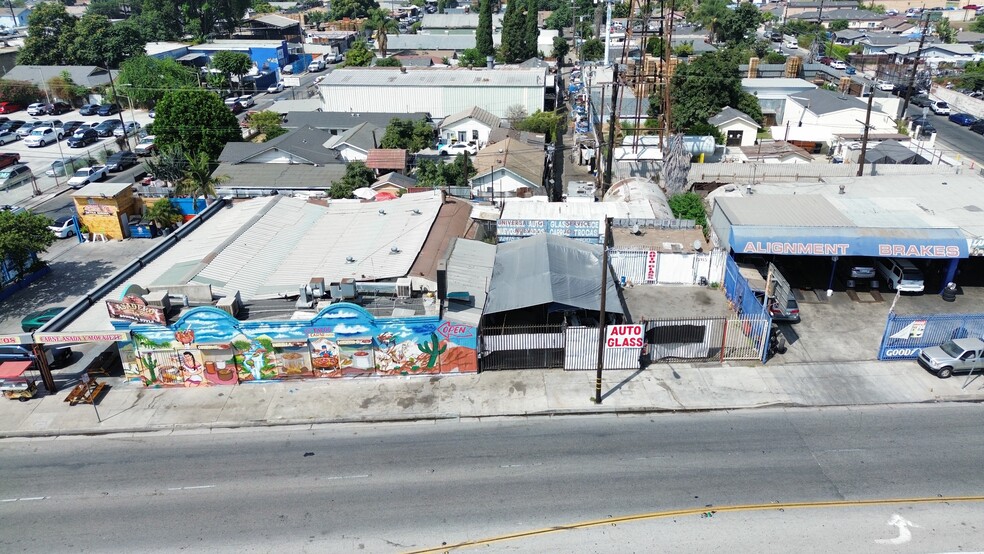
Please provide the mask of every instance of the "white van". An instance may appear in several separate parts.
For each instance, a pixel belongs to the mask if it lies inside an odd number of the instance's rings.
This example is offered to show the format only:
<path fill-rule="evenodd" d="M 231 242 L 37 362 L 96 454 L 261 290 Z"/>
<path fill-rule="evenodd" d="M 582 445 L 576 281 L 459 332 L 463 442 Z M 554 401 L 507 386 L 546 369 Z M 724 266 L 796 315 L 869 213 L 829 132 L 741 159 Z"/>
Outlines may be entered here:
<path fill-rule="evenodd" d="M 906 259 L 885 258 L 881 258 L 876 261 L 876 268 L 885 280 L 891 290 L 897 290 L 903 292 L 923 292 L 925 287 L 923 274 L 912 262 Z"/>

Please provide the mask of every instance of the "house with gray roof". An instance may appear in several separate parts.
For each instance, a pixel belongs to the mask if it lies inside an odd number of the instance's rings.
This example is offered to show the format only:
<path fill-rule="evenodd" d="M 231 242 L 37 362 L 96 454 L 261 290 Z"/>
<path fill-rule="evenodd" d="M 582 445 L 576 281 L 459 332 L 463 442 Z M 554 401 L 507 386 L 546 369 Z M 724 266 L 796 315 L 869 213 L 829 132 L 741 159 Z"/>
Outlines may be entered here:
<path fill-rule="evenodd" d="M 867 103 L 856 97 L 824 89 L 814 89 L 796 93 L 790 95 L 785 106 L 783 118 L 772 130 L 772 138 L 792 141 L 796 143 L 810 143 L 830 145 L 835 141 L 838 134 L 861 131 L 866 117 Z M 896 126 L 892 115 L 882 111 L 876 102 L 871 112 L 870 123 L 872 133 L 896 132 Z"/>
<path fill-rule="evenodd" d="M 338 135 L 330 137 L 326 144 L 329 148 L 336 150 L 344 161 L 348 162 L 357 161 L 366 161 L 370 151 L 376 149 L 385 132 L 384 128 L 368 122 L 364 122 Z"/>
<path fill-rule="evenodd" d="M 849 29 L 864 29 L 879 30 L 883 28 L 882 22 L 888 18 L 888 16 L 867 10 L 844 8 L 831 9 L 825 3 L 822 9 L 806 11 L 788 17 L 792 19 L 814 22 L 819 21 L 824 28 L 829 28 L 831 22 L 841 20 L 847 21 Z"/>
<path fill-rule="evenodd" d="M 500 126 L 501 119 L 479 107 L 475 106 L 469 109 L 450 115 L 443 120 L 439 127 L 439 134 L 443 142 L 447 144 L 455 142 L 467 142 L 474 143 L 480 148 L 485 146 L 489 141 L 489 136 L 492 131 Z"/>
<path fill-rule="evenodd" d="M 287 129 L 295 129 L 308 125 L 327 132 L 331 135 L 338 135 L 366 121 L 380 128 L 385 128 L 393 118 L 417 120 L 421 120 L 431 122 L 431 114 L 424 112 L 390 112 L 354 111 L 296 111 L 292 110 L 287 112 L 283 125 Z"/>
<path fill-rule="evenodd" d="M 743 112 L 726 105 L 718 114 L 708 119 L 708 123 L 717 128 L 726 140 L 726 146 L 749 146 L 754 144 L 760 126 L 755 120 Z"/>
<path fill-rule="evenodd" d="M 110 81 L 109 72 L 96 66 L 22 65 L 16 65 L 3 76 L 5 80 L 29 82 L 43 88 L 47 86 L 48 81 L 52 78 L 62 76 L 63 72 L 67 72 L 74 83 L 87 88 L 92 88 L 109 85 Z M 114 79 L 117 72 L 114 71 Z"/>
<path fill-rule="evenodd" d="M 387 54 L 406 52 L 437 51 L 461 52 L 466 49 L 475 47 L 475 34 L 441 34 L 410 34 L 388 35 L 387 42 Z M 501 42 L 501 34 L 493 34 L 493 42 L 495 46 L 499 46 Z"/>
<path fill-rule="evenodd" d="M 422 16 L 420 33 L 426 34 L 449 33 L 474 34 L 478 26 L 479 14 L 475 13 L 427 13 Z M 492 14 L 492 20 L 493 32 L 501 30 L 504 14 Z"/>

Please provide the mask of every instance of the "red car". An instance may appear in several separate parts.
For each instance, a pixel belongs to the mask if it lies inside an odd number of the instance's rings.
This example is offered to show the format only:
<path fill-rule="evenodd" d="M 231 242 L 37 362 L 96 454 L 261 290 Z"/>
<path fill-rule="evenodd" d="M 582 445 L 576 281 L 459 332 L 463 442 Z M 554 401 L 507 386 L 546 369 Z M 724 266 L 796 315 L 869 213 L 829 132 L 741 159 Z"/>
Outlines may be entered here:
<path fill-rule="evenodd" d="M 20 159 L 20 154 L 16 153 L 0 153 L 0 168 L 2 168 L 18 163 Z"/>
<path fill-rule="evenodd" d="M 24 108 L 17 104 L 10 102 L 0 102 L 0 113 L 4 114 L 13 113 Z"/>

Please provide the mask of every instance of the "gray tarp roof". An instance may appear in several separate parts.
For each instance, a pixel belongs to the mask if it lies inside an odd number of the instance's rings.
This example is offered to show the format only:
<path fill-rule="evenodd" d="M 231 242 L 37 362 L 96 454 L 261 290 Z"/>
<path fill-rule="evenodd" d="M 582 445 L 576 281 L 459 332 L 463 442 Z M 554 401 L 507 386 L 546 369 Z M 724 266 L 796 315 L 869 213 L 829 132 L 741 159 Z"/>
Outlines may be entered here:
<path fill-rule="evenodd" d="M 565 237 L 546 234 L 542 234 L 498 245 L 491 283 L 485 310 L 486 315 L 546 304 L 556 303 L 583 309 L 597 311 L 600 304 L 601 246 L 589 244 Z M 606 303 L 606 312 L 623 314 L 614 278 L 609 270 Z"/>
<path fill-rule="evenodd" d="M 882 142 L 870 149 L 866 156 L 866 163 L 873 163 L 896 164 L 910 164 L 925 165 L 931 163 L 914 151 L 901 144 L 899 141 L 890 139 Z"/>

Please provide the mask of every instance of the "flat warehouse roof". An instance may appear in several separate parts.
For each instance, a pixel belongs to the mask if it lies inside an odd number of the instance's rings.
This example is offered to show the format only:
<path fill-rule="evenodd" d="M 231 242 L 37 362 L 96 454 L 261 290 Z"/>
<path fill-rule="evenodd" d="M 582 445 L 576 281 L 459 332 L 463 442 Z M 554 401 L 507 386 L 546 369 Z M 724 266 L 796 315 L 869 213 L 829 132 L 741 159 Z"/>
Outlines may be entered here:
<path fill-rule="evenodd" d="M 499 86 L 520 87 L 545 87 L 546 70 L 542 68 L 536 69 L 482 69 L 404 68 L 406 72 L 395 68 L 383 68 L 381 69 L 337 69 L 328 74 L 320 84 L 321 87 L 330 86 L 382 86 L 425 87 Z"/>

